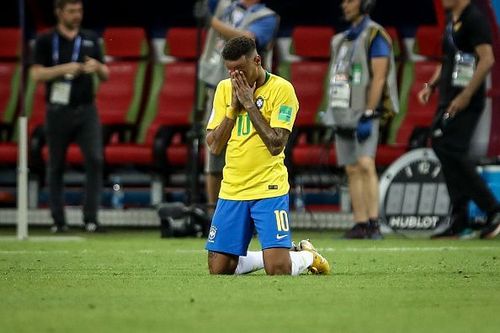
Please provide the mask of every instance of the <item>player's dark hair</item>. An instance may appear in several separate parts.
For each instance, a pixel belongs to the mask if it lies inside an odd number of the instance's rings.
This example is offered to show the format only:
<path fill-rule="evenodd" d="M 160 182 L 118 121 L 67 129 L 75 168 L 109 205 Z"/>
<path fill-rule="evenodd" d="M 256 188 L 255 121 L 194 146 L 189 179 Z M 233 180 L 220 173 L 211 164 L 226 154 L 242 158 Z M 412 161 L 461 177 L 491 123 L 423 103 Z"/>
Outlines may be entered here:
<path fill-rule="evenodd" d="M 229 40 L 225 45 L 222 52 L 222 56 L 224 60 L 234 61 L 239 59 L 243 55 L 247 56 L 252 54 L 256 49 L 256 45 L 254 40 L 247 37 L 242 36 L 240 37 L 236 37 Z"/>
<path fill-rule="evenodd" d="M 64 9 L 65 6 L 69 4 L 75 4 L 82 3 L 82 0 L 54 0 L 54 8 L 57 9 Z"/>

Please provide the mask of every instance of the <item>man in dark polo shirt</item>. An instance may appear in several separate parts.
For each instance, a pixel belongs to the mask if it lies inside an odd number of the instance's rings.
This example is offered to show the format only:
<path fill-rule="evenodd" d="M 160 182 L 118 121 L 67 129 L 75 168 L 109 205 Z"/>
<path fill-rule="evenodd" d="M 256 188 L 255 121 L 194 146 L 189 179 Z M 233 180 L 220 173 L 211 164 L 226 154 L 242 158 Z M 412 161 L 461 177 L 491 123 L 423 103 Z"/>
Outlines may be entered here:
<path fill-rule="evenodd" d="M 102 181 L 103 153 L 102 148 L 102 134 L 97 111 L 94 102 L 94 90 L 93 77 L 95 73 L 100 80 L 107 80 L 109 73 L 107 66 L 103 64 L 103 56 L 96 34 L 80 29 L 83 13 L 82 0 L 55 0 L 55 12 L 58 22 L 56 28 L 39 36 L 36 41 L 31 76 L 36 81 L 46 82 L 46 100 L 47 104 L 46 121 L 46 130 L 49 153 L 49 165 L 48 169 L 51 213 L 54 223 L 52 232 L 63 232 L 67 230 L 63 198 L 63 177 L 66 153 L 69 143 L 74 140 L 79 145 L 84 156 L 86 173 L 85 199 L 83 217 L 86 230 L 90 232 L 102 230 L 99 226 L 97 218 L 97 210 L 100 200 Z"/>
<path fill-rule="evenodd" d="M 435 235 L 435 238 L 449 237 L 458 238 L 467 226 L 467 203 L 472 199 L 488 216 L 487 224 L 481 232 L 481 238 L 495 238 L 500 231 L 500 209 L 499 204 L 483 180 L 478 174 L 474 163 L 468 156 L 470 141 L 485 106 L 485 80 L 495 62 L 492 47 L 492 41 L 490 29 L 486 18 L 470 0 L 443 0 L 444 8 L 448 10 L 447 26 L 443 39 L 443 59 L 432 77 L 419 94 L 419 98 L 422 103 L 427 103 L 435 88 L 439 88 L 439 108 L 432 132 L 433 148 L 441 163 L 452 205 L 451 226 L 441 234 Z"/>

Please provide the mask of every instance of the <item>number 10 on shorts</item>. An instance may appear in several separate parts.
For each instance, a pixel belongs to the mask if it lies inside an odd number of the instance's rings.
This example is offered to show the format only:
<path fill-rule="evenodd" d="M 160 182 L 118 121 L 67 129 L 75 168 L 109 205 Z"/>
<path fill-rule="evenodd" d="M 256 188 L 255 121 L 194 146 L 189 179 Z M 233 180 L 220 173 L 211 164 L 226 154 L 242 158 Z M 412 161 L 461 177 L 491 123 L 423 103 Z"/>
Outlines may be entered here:
<path fill-rule="evenodd" d="M 277 230 L 281 232 L 282 231 L 286 232 L 289 231 L 289 221 L 287 211 L 283 210 L 275 210 L 274 212 L 276 219 L 277 226 Z"/>

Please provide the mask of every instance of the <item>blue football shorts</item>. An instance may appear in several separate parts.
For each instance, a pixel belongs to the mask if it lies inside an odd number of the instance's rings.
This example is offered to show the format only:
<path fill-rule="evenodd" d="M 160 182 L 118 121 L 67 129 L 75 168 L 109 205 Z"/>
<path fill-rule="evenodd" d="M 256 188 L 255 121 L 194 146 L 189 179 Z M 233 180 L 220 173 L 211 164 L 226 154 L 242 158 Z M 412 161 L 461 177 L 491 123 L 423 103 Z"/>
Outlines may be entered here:
<path fill-rule="evenodd" d="M 282 196 L 271 198 L 244 201 L 219 199 L 216 208 L 213 218 L 206 246 L 207 251 L 224 253 L 239 256 L 246 256 L 248 247 L 255 230 L 256 230 L 261 246 L 263 250 L 271 248 L 291 248 L 291 238 L 289 212 L 289 195 L 287 194 Z"/>

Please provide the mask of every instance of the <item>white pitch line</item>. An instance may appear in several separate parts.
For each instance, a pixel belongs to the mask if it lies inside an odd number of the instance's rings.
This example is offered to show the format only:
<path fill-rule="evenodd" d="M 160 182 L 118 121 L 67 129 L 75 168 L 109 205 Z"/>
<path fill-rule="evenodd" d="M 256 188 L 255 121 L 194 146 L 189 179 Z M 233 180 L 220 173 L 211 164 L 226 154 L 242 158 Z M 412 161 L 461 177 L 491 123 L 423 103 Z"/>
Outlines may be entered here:
<path fill-rule="evenodd" d="M 27 254 L 67 254 L 71 252 L 67 250 L 49 250 L 51 251 L 42 250 L 0 250 L 0 255 L 5 254 L 5 255 L 10 254 L 8 255 Z"/>
<path fill-rule="evenodd" d="M 366 247 L 368 248 L 362 247 L 332 248 L 318 248 L 318 252 L 431 252 L 454 251 L 466 251 L 470 250 L 475 251 L 500 251 L 500 247 L 485 246 L 479 247 L 459 247 L 451 246 L 449 247 Z M 203 253 L 207 250 L 198 249 L 178 249 L 174 251 L 177 253 Z"/>
<path fill-rule="evenodd" d="M 485 246 L 479 247 L 462 247 L 450 246 L 448 247 L 370 247 L 366 248 L 360 247 L 350 247 L 339 249 L 331 248 L 327 248 L 319 249 L 319 251 L 328 252 L 430 252 L 453 251 L 465 251 L 469 250 L 478 251 L 500 251 L 500 247 Z"/>
<path fill-rule="evenodd" d="M 83 237 L 77 236 L 32 236 L 25 240 L 21 240 L 20 242 L 28 241 L 29 242 L 78 242 L 87 240 Z M 0 242 L 10 242 L 19 241 L 16 237 L 8 236 L 6 237 L 0 237 Z"/>

